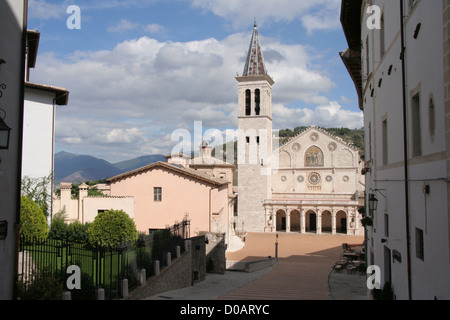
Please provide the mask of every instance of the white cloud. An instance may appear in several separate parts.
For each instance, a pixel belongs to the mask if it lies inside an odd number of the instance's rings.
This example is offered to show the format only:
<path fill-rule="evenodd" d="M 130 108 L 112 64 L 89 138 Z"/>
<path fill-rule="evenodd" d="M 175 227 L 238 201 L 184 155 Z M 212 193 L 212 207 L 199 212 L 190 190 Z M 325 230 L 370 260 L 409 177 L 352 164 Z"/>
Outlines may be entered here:
<path fill-rule="evenodd" d="M 140 25 L 140 24 L 132 22 L 126 19 L 121 19 L 117 25 L 109 27 L 108 30 L 110 32 L 124 33 L 130 31 L 138 29 L 143 29 L 146 33 L 150 34 L 154 34 L 159 33 L 165 30 L 165 27 L 161 25 L 157 24 Z"/>
<path fill-rule="evenodd" d="M 290 22 L 296 19 L 301 20 L 304 26 L 309 33 L 319 29 L 324 30 L 334 29 L 339 27 L 338 14 L 340 7 L 341 0 L 304 0 L 300 1 L 284 0 L 246 0 L 244 5 L 243 0 L 191 0 L 194 7 L 201 8 L 212 12 L 216 15 L 227 19 L 236 28 L 247 26 L 252 22 L 254 17 L 256 17 L 259 25 L 269 21 L 281 21 Z"/>
<path fill-rule="evenodd" d="M 170 139 L 171 132 L 177 128 L 189 128 L 196 121 L 203 121 L 204 128 L 233 129 L 237 127 L 237 90 L 236 73 L 242 72 L 251 34 L 235 33 L 220 41 L 215 39 L 186 42 L 160 41 L 147 37 L 122 42 L 112 50 L 76 52 L 62 59 L 50 54 L 40 54 L 38 65 L 32 73 L 31 81 L 65 87 L 70 91 L 69 107 L 58 108 L 57 115 L 56 141 L 58 149 L 80 153 L 80 149 L 108 160 L 112 158 L 122 160 L 149 153 L 169 153 L 174 144 Z M 312 62 L 311 54 L 305 46 L 282 44 L 274 39 L 262 37 L 267 66 L 276 83 L 274 87 L 274 122 L 282 128 L 314 124 L 322 126 L 333 125 L 358 127 L 363 116 L 343 110 L 337 103 L 329 102 L 325 94 L 336 85 L 326 76 L 326 70 L 311 68 Z M 320 105 L 314 111 L 306 108 L 292 109 L 286 108 L 294 101 L 307 105 Z"/>
<path fill-rule="evenodd" d="M 322 127 L 345 127 L 354 129 L 363 127 L 363 113 L 346 110 L 343 109 L 339 103 L 332 101 L 326 104 L 317 106 L 315 109 L 303 108 L 288 108 L 281 104 L 275 104 L 273 107 L 274 128 L 279 129 L 294 128 L 300 126 L 309 126 L 314 125 Z"/>
<path fill-rule="evenodd" d="M 44 0 L 29 0 L 28 5 L 28 10 L 30 18 L 42 20 L 57 19 L 61 17 L 62 15 L 66 13 L 67 6 L 64 6 L 60 4 L 54 4 L 48 3 Z"/>
<path fill-rule="evenodd" d="M 124 32 L 136 29 L 139 25 L 130 21 L 126 19 L 121 19 L 119 23 L 115 26 L 107 28 L 109 32 Z"/>
<path fill-rule="evenodd" d="M 161 25 L 157 24 L 148 24 L 150 25 L 146 25 L 144 28 L 145 31 L 151 34 L 159 33 L 165 30 L 165 27 Z"/>

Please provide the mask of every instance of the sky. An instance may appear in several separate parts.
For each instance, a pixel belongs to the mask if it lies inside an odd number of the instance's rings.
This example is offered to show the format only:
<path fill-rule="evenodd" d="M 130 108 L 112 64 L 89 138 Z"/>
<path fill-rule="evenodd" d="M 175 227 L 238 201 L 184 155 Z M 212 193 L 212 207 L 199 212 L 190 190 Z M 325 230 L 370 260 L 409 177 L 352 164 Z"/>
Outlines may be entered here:
<path fill-rule="evenodd" d="M 182 130 L 190 133 L 193 151 L 197 151 L 195 136 L 213 131 L 237 130 L 238 94 L 236 75 L 242 75 L 255 19 L 257 24 L 268 73 L 275 81 L 273 88 L 273 129 L 293 129 L 299 126 L 307 126 L 363 128 L 363 115 L 359 108 L 355 87 L 338 53 L 348 47 L 339 21 L 341 0 L 103 0 L 29 0 L 28 29 L 38 30 L 41 34 L 36 68 L 31 70 L 30 81 L 66 88 L 70 93 L 68 106 L 57 106 L 56 116 L 55 150 L 94 156 L 114 163 L 149 154 L 168 154 L 181 142 L 176 133 Z M 71 19 L 74 12 L 66 9 L 75 4 L 80 10 L 80 29 L 68 28 L 67 21 Z M 203 131 L 194 132 L 194 124 L 200 124 Z"/>

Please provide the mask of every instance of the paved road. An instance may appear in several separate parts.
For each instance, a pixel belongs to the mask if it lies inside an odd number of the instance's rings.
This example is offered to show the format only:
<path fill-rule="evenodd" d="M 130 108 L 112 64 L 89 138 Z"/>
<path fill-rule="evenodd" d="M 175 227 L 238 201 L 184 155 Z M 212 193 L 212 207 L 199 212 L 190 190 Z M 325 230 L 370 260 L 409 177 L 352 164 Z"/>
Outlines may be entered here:
<path fill-rule="evenodd" d="M 358 275 L 337 274 L 331 273 L 333 264 L 340 259 L 342 252 L 342 243 L 357 244 L 362 244 L 364 237 L 354 237 L 343 235 L 279 234 L 278 243 L 278 251 L 279 263 L 273 267 L 251 273 L 227 271 L 224 275 L 208 275 L 205 281 L 193 287 L 168 292 L 147 298 L 147 300 L 315 300 L 346 299 L 355 300 L 366 299 L 365 277 Z M 275 234 L 261 234 L 256 233 L 247 235 L 244 249 L 237 252 L 227 254 L 227 260 L 244 261 L 251 261 L 275 255 Z"/>

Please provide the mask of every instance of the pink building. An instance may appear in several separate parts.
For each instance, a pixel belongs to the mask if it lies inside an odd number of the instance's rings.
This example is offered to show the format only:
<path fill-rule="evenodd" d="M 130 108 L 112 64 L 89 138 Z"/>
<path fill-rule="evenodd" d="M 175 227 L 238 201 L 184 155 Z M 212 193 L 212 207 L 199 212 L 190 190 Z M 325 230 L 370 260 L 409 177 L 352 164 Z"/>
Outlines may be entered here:
<path fill-rule="evenodd" d="M 169 158 L 169 163 L 161 162 L 155 163 L 115 177 L 108 179 L 111 189 L 111 196 L 133 196 L 135 201 L 135 223 L 139 231 L 146 232 L 150 229 L 164 228 L 177 222 L 181 222 L 186 214 L 191 222 L 191 236 L 202 231 L 210 232 L 229 233 L 230 223 L 232 216 L 233 205 L 229 198 L 230 183 L 228 179 L 212 176 L 201 171 L 192 169 L 182 164 L 172 163 Z"/>

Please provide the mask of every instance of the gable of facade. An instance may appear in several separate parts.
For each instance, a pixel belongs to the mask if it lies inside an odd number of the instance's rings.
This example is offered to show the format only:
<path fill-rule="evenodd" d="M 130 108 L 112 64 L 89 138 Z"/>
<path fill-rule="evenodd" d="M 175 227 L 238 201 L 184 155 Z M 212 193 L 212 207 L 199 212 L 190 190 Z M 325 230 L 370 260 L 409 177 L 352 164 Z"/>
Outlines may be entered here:
<path fill-rule="evenodd" d="M 359 153 L 354 147 L 341 139 L 330 134 L 319 128 L 312 126 L 295 137 L 279 148 L 279 169 L 274 171 L 272 184 L 274 197 L 282 196 L 287 197 L 295 195 L 297 197 L 302 194 L 317 193 L 344 194 L 354 194 L 358 191 L 364 192 L 364 177 L 360 174 L 361 168 Z"/>

